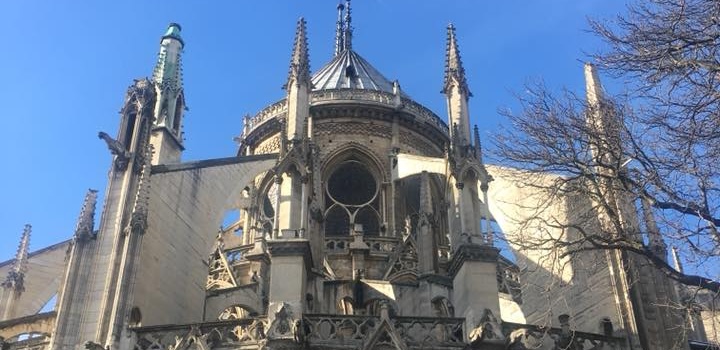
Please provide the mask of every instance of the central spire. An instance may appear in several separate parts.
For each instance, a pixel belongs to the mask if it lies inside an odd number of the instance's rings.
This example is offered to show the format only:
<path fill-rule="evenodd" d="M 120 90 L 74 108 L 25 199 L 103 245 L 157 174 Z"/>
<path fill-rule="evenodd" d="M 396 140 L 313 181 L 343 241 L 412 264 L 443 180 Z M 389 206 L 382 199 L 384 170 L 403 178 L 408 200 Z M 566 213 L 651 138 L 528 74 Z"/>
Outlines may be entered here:
<path fill-rule="evenodd" d="M 336 28 L 335 47 L 334 56 L 338 56 L 342 51 L 344 47 L 343 40 L 343 18 L 344 6 L 341 2 L 337 5 L 338 15 L 336 24 Z"/>
<path fill-rule="evenodd" d="M 352 38 L 351 15 L 351 11 L 350 0 L 346 0 L 345 6 L 341 3 L 337 4 L 338 15 L 336 25 L 335 48 L 334 55 L 335 57 L 339 55 L 344 51 L 352 49 Z"/>
<path fill-rule="evenodd" d="M 343 38 L 344 50 L 352 50 L 352 38 L 351 15 L 351 5 L 350 0 L 346 0 L 346 9 L 344 23 L 344 29 Z"/>

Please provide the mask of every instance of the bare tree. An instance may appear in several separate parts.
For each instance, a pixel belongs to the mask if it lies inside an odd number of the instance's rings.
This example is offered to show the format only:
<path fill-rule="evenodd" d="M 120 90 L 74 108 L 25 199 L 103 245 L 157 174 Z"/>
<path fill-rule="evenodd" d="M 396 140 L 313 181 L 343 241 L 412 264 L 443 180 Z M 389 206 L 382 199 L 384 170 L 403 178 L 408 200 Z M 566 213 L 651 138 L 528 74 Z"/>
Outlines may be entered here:
<path fill-rule="evenodd" d="M 702 265 L 717 269 L 720 264 L 720 197 L 720 50 L 720 2 L 704 0 L 649 0 L 629 7 L 627 15 L 619 17 L 615 23 L 590 22 L 593 30 L 608 42 L 609 49 L 593 57 L 608 72 L 626 80 L 626 85 L 632 88 L 628 95 L 614 100 L 598 95 L 597 105 L 588 105 L 587 100 L 566 91 L 556 96 L 540 84 L 529 86 L 520 99 L 523 110 L 519 113 L 504 113 L 512 123 L 512 127 L 499 134 L 495 141 L 497 158 L 526 170 L 521 179 L 526 185 L 539 187 L 553 198 L 587 198 L 588 212 L 574 212 L 576 223 L 543 220 L 543 224 L 574 232 L 553 238 L 552 247 L 562 247 L 565 255 L 592 249 L 625 250 L 641 255 L 676 282 L 720 293 L 720 284 L 715 276 L 700 276 L 693 273 Z M 666 244 L 682 247 L 684 260 L 695 267 L 682 272 L 667 262 Z M 606 221 L 600 232 L 588 231 L 589 219 Z M 536 176 L 549 173 L 561 175 L 553 181 L 538 181 Z M 548 246 L 548 242 L 524 241 L 525 245 Z"/>

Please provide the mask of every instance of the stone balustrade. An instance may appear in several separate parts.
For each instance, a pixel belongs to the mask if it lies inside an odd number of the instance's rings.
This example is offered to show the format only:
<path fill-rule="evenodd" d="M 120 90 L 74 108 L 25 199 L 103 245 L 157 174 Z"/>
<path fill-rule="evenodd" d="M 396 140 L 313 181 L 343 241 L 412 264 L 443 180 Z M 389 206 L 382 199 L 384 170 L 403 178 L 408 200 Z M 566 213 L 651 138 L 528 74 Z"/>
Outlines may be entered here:
<path fill-rule="evenodd" d="M 384 331 L 381 327 L 382 322 L 380 317 L 372 316 L 326 315 L 307 315 L 303 318 L 306 332 L 305 339 L 311 347 L 336 346 L 341 344 L 355 348 L 360 348 L 378 333 Z M 463 340 L 463 319 L 459 318 L 396 317 L 389 319 L 389 325 L 393 332 L 401 336 L 403 342 L 409 347 L 414 349 L 463 348 L 467 345 Z"/>
<path fill-rule="evenodd" d="M 335 89 L 331 90 L 326 90 L 316 91 L 311 94 L 311 105 L 321 104 L 328 102 L 336 103 L 340 100 L 363 101 L 393 108 L 397 108 L 397 100 L 395 95 L 385 92 L 372 90 L 358 89 Z M 432 126 L 447 137 L 449 132 L 447 123 L 429 109 L 406 97 L 400 99 L 402 105 L 401 109 L 415 116 L 419 121 Z M 283 99 L 266 107 L 254 116 L 247 119 L 243 137 L 249 135 L 256 129 L 270 120 L 280 116 L 284 116 L 287 112 L 287 100 Z"/>
<path fill-rule="evenodd" d="M 224 348 L 255 348 L 265 341 L 268 327 L 267 319 L 263 317 L 249 318 L 222 321 L 206 322 L 201 324 L 140 327 L 133 329 L 136 334 L 137 340 L 134 350 L 187 349 L 193 344 L 199 345 L 201 349 Z"/>

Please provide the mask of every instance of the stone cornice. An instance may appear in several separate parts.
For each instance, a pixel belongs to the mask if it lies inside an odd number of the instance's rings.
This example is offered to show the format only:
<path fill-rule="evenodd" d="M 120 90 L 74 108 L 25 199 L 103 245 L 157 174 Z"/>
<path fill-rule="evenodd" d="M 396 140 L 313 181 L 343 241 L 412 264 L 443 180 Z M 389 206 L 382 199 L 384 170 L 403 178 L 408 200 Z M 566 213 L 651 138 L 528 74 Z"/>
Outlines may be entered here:
<path fill-rule="evenodd" d="M 268 250 L 272 261 L 272 257 L 289 256 L 303 256 L 305 267 L 309 274 L 312 264 L 312 255 L 309 241 L 305 239 L 293 239 L 291 240 L 271 240 L 267 242 Z"/>
<path fill-rule="evenodd" d="M 425 274 L 418 276 L 418 282 L 425 281 L 429 283 L 436 284 L 448 287 L 452 287 L 453 285 L 452 279 L 450 277 L 436 274 L 432 273 L 434 274 Z"/>
<path fill-rule="evenodd" d="M 465 262 L 469 261 L 492 262 L 497 264 L 499 252 L 499 249 L 491 246 L 488 246 L 471 243 L 466 243 L 459 246 L 455 251 L 449 264 L 448 269 L 449 274 L 454 278 L 457 273 Z"/>

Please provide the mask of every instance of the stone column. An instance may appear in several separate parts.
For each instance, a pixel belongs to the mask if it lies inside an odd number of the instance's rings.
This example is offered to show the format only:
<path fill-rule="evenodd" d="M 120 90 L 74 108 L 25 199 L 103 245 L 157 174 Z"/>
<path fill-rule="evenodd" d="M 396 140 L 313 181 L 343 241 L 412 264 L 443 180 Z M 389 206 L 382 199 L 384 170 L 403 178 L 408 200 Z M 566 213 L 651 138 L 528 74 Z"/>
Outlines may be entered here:
<path fill-rule="evenodd" d="M 303 239 L 293 239 L 289 240 L 275 240 L 267 242 L 271 260 L 270 271 L 268 318 L 269 327 L 267 332 L 268 342 L 282 343 L 295 344 L 297 339 L 305 301 L 307 275 L 311 266 L 311 257 L 309 241 Z M 298 347 L 302 345 L 298 343 Z"/>
<path fill-rule="evenodd" d="M 465 317 L 465 325 L 466 333 L 478 326 L 488 310 L 498 318 L 500 314 L 500 310 L 498 297 L 497 274 L 498 249 L 491 246 L 469 243 L 459 245 L 454 253 L 448 269 L 453 279 L 453 287 L 452 302 L 455 307 L 455 317 Z"/>
<path fill-rule="evenodd" d="M 492 231 L 491 218 L 489 207 L 488 191 L 489 187 L 487 183 L 483 182 L 481 185 L 481 189 L 483 196 L 483 214 L 486 227 L 486 234 L 484 238 L 485 239 L 485 243 L 492 246 L 494 243 L 494 232 Z M 482 226 L 481 231 L 482 233 Z"/>

